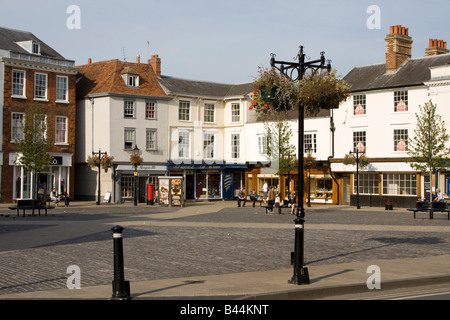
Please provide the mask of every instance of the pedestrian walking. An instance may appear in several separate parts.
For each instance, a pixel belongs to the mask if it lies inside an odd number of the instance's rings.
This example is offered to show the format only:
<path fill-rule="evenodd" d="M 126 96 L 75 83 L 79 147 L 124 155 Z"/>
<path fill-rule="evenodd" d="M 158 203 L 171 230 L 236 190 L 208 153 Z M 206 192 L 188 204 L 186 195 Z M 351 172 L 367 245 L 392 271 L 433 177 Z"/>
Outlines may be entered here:
<path fill-rule="evenodd" d="M 268 207 L 270 208 L 269 211 L 272 212 L 273 212 L 273 208 L 275 201 L 275 196 L 274 187 L 272 186 L 269 191 L 268 194 Z"/>
<path fill-rule="evenodd" d="M 263 203 L 265 204 L 267 203 L 268 193 L 269 189 L 268 191 L 268 185 L 266 181 L 263 186 Z"/>

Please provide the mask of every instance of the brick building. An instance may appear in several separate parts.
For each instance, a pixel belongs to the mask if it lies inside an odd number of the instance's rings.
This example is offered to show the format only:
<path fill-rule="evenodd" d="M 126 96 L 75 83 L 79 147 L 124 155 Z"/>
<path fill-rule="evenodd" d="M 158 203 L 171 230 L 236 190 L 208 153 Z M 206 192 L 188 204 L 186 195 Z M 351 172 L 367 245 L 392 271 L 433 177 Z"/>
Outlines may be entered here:
<path fill-rule="evenodd" d="M 76 97 L 75 90 L 77 70 L 74 66 L 74 61 L 66 59 L 53 49 L 29 32 L 0 28 L 0 128 L 0 132 L 2 144 L 0 153 L 1 177 L 1 201 L 10 202 L 15 200 L 32 198 L 36 190 L 31 181 L 33 181 L 32 173 L 26 172 L 17 160 L 18 154 L 15 142 L 16 137 L 23 135 L 23 130 L 25 115 L 29 106 L 38 105 L 48 115 L 49 125 L 53 132 L 46 132 L 54 140 L 51 151 L 53 158 L 52 164 L 37 175 L 36 180 L 44 186 L 44 190 L 48 195 L 54 187 L 60 192 L 66 189 L 70 196 L 74 185 L 73 157 L 75 150 L 75 141 Z"/>

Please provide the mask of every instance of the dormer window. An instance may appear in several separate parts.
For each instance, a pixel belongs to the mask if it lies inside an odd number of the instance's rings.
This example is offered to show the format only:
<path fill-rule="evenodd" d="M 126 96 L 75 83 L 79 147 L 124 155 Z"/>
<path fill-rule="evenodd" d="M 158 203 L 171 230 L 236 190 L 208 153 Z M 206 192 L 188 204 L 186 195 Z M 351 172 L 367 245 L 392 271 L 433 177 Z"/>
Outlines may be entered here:
<path fill-rule="evenodd" d="M 126 86 L 131 87 L 139 87 L 139 75 L 134 69 L 130 67 L 127 67 L 122 70 L 121 74 Z"/>
<path fill-rule="evenodd" d="M 27 41 L 23 41 L 17 42 L 17 44 L 30 53 L 39 55 L 41 54 L 41 50 L 40 43 L 33 40 L 29 40 Z"/>
<path fill-rule="evenodd" d="M 40 44 L 35 42 L 32 42 L 32 53 L 36 54 L 40 54 Z"/>

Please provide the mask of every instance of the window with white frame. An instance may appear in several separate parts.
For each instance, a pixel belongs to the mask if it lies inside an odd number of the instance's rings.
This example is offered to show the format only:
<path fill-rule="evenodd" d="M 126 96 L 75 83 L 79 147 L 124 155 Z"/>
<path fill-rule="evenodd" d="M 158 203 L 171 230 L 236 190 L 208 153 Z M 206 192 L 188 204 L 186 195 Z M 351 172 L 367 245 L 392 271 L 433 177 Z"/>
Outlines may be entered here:
<path fill-rule="evenodd" d="M 40 54 L 40 44 L 36 42 L 33 41 L 32 44 L 32 53 L 36 54 Z"/>
<path fill-rule="evenodd" d="M 127 75 L 127 86 L 135 87 L 139 87 L 139 77 L 138 75 L 128 74 Z"/>
<path fill-rule="evenodd" d="M 214 159 L 214 134 L 212 133 L 204 133 L 203 143 L 204 147 L 204 158 L 207 159 Z"/>
<path fill-rule="evenodd" d="M 25 71 L 19 70 L 13 70 L 12 77 L 12 96 L 23 97 L 25 97 Z"/>
<path fill-rule="evenodd" d="M 68 101 L 68 77 L 64 76 L 57 76 L 56 79 L 56 100 L 59 101 L 64 101 L 64 102 Z"/>
<path fill-rule="evenodd" d="M 367 152 L 366 143 L 366 132 L 364 131 L 356 131 L 358 132 L 353 132 L 353 152 L 356 152 L 358 149 L 358 152 L 364 153 Z"/>
<path fill-rule="evenodd" d="M 306 150 L 311 149 L 313 153 L 317 153 L 317 135 L 314 133 L 310 133 L 312 134 L 305 134 L 304 137 L 304 150 Z"/>
<path fill-rule="evenodd" d="M 178 118 L 178 120 L 183 121 L 190 121 L 190 102 L 188 101 L 179 101 Z"/>
<path fill-rule="evenodd" d="M 25 114 L 23 113 L 17 113 L 13 112 L 11 122 L 12 122 L 11 127 L 11 141 L 14 142 L 24 139 L 24 118 Z"/>
<path fill-rule="evenodd" d="M 179 131 L 178 150 L 178 157 L 181 158 L 189 158 L 190 156 L 190 133 L 187 131 L 181 130 Z"/>
<path fill-rule="evenodd" d="M 146 132 L 146 149 L 149 150 L 156 150 L 157 148 L 157 130 L 155 129 L 147 129 Z"/>
<path fill-rule="evenodd" d="M 231 106 L 231 122 L 240 122 L 240 104 L 238 103 L 232 103 Z"/>
<path fill-rule="evenodd" d="M 124 131 L 124 149 L 127 150 L 132 150 L 135 144 L 135 129 L 133 128 L 125 128 Z"/>
<path fill-rule="evenodd" d="M 408 91 L 395 91 L 394 94 L 394 111 L 397 112 L 401 112 L 408 111 Z"/>
<path fill-rule="evenodd" d="M 266 155 L 268 154 L 267 141 L 267 136 L 265 135 L 258 135 L 258 154 L 261 155 Z"/>
<path fill-rule="evenodd" d="M 393 133 L 394 147 L 394 151 L 407 151 L 408 149 L 408 129 L 395 129 Z"/>
<path fill-rule="evenodd" d="M 146 102 L 146 109 L 145 111 L 146 119 L 156 119 L 156 103 L 154 102 Z"/>
<path fill-rule="evenodd" d="M 55 136 L 55 144 L 66 144 L 67 142 L 67 128 L 68 118 L 63 116 L 56 116 L 55 123 L 56 121 Z"/>
<path fill-rule="evenodd" d="M 35 139 L 41 139 L 45 140 L 47 137 L 47 116 L 44 114 L 35 114 L 34 117 L 33 122 L 34 120 L 34 130 L 36 130 L 37 135 L 36 133 Z M 37 136 L 40 134 L 41 134 L 41 136 Z"/>
<path fill-rule="evenodd" d="M 417 195 L 417 174 L 397 173 L 384 173 L 383 176 L 383 195 Z"/>
<path fill-rule="evenodd" d="M 360 95 L 357 95 L 353 96 L 353 101 L 354 115 L 365 115 L 366 113 L 366 95 L 364 94 Z"/>
<path fill-rule="evenodd" d="M 204 122 L 214 123 L 215 121 L 215 105 L 211 103 L 205 103 L 204 108 Z"/>
<path fill-rule="evenodd" d="M 379 193 L 379 174 L 377 173 L 359 173 L 359 193 L 362 194 L 373 194 L 378 195 Z M 354 186 L 353 190 L 355 195 L 357 190 L 356 186 L 357 184 L 356 177 L 356 173 L 354 176 Z"/>
<path fill-rule="evenodd" d="M 124 103 L 124 118 L 135 118 L 135 101 L 129 100 L 125 100 Z"/>
<path fill-rule="evenodd" d="M 39 73 L 35 73 L 35 78 L 34 97 L 36 99 L 47 99 L 47 84 L 48 76 L 47 74 Z"/>
<path fill-rule="evenodd" d="M 231 157 L 232 159 L 236 159 L 240 158 L 240 134 L 236 133 L 237 134 L 231 134 Z"/>

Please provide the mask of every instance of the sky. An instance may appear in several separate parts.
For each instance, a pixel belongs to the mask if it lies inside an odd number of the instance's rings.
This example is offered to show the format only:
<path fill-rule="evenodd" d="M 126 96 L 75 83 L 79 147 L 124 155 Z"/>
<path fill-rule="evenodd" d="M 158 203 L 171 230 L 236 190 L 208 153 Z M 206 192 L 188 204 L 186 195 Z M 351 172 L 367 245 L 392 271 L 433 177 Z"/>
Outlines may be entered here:
<path fill-rule="evenodd" d="M 259 66 L 268 67 L 271 53 L 276 53 L 276 60 L 293 61 L 302 45 L 309 61 L 319 59 L 322 50 L 341 78 L 355 67 L 385 62 L 385 39 L 391 25 L 400 25 L 409 28 L 409 34 L 413 39 L 412 58 L 424 56 L 430 38 L 450 41 L 450 29 L 448 19 L 450 15 L 450 0 L 421 1 L 417 0 L 349 0 L 345 1 L 259 0 L 120 0 L 41 0 L 0 0 L 0 26 L 30 32 L 69 60 L 74 60 L 76 65 L 84 65 L 90 57 L 93 62 L 114 59 L 134 62 L 139 53 L 142 63 L 157 53 L 162 61 L 162 74 L 173 77 L 233 84 L 253 82 Z"/>

